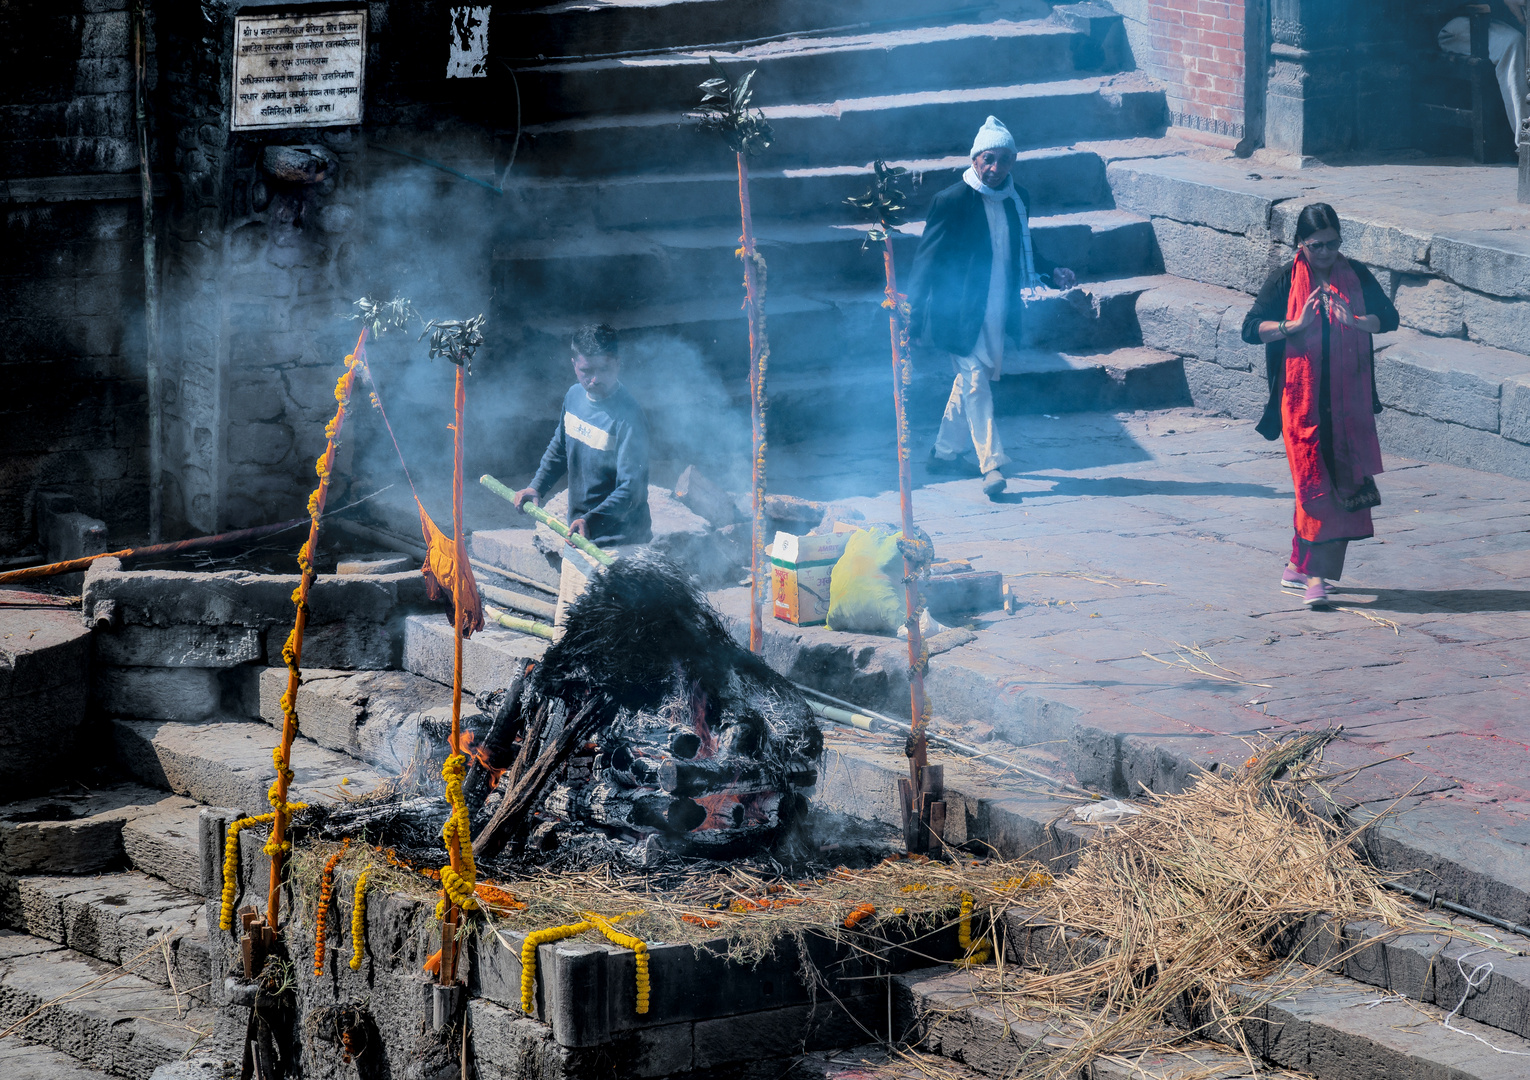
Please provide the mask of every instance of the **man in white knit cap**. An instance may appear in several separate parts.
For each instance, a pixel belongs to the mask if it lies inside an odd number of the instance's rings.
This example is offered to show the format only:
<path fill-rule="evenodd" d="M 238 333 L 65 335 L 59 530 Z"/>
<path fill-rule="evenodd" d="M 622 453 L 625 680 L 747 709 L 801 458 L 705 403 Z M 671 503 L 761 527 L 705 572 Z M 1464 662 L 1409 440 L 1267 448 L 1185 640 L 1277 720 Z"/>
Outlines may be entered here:
<path fill-rule="evenodd" d="M 958 182 L 937 194 L 931 204 L 909 282 L 908 295 L 913 315 L 912 337 L 950 355 L 956 375 L 929 463 L 931 472 L 970 472 L 963 455 L 970 440 L 986 493 L 993 499 L 1006 488 L 1002 468 L 1009 462 L 994 424 L 990 383 L 1002 377 L 1004 353 L 1020 343 L 1023 298 L 1042 286 L 1042 276 L 1049 273 L 1055 287 L 1067 289 L 1076 281 L 1072 272 L 1037 259 L 1030 240 L 1028 192 L 1014 184 L 1010 174 L 1016 158 L 1016 143 L 1006 126 L 991 115 L 977 133 L 971 152 L 972 165 Z"/>

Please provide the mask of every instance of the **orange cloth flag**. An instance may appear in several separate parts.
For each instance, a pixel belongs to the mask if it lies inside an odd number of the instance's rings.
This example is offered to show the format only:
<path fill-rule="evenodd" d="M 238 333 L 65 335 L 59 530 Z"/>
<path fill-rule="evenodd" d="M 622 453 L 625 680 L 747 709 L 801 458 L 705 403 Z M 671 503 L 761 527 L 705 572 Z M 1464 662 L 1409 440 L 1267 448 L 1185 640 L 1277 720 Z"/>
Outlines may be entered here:
<path fill-rule="evenodd" d="M 431 600 L 445 599 L 450 607 L 455 603 L 451 584 L 456 580 L 457 558 L 457 544 L 441 532 L 417 500 L 427 552 L 426 563 L 422 569 L 427 585 L 427 594 Z M 484 628 L 485 623 L 481 600 L 470 565 L 464 564 L 461 568 L 463 614 L 462 629 L 464 638 Z M 455 621 L 455 607 L 452 614 Z"/>

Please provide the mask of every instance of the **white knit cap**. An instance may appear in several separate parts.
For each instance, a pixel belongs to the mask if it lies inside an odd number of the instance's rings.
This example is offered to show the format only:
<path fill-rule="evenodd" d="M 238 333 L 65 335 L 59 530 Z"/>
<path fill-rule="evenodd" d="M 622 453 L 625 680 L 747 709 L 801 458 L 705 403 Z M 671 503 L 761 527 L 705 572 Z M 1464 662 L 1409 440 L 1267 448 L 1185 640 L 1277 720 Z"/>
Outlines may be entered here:
<path fill-rule="evenodd" d="M 1016 144 L 1008 128 L 994 116 L 990 115 L 977 133 L 969 157 L 975 157 L 987 150 L 1001 148 L 1006 148 L 1012 151 L 1016 151 Z"/>

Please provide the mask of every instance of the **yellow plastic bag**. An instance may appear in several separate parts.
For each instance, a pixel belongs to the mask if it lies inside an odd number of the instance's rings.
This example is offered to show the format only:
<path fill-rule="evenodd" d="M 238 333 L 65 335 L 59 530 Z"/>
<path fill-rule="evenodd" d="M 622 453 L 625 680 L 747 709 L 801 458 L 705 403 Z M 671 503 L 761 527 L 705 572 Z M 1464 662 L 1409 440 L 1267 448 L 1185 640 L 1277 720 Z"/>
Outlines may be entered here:
<path fill-rule="evenodd" d="M 830 630 L 875 633 L 891 633 L 906 620 L 906 600 L 902 583 L 902 556 L 897 545 L 901 534 L 873 528 L 857 530 L 848 541 L 844 553 L 834 566 L 830 583 L 830 602 L 826 625 Z"/>

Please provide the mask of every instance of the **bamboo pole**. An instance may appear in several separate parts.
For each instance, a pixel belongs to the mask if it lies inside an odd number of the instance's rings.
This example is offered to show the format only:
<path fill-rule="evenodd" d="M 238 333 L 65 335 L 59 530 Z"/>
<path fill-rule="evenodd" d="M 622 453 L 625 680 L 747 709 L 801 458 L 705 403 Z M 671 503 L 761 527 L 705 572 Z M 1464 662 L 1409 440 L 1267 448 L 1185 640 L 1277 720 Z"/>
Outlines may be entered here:
<path fill-rule="evenodd" d="M 890 230 L 884 230 L 883 253 L 890 330 L 901 518 L 905 546 L 904 567 L 912 725 L 908 750 L 911 788 L 915 802 L 912 809 L 917 812 L 921 799 L 923 773 L 928 763 L 927 730 L 929 715 L 923 680 L 923 648 L 919 620 L 919 600 L 916 579 L 917 566 L 907 553 L 907 544 L 914 541 L 914 524 L 906 397 L 910 376 L 907 339 L 906 298 L 898 292 L 893 244 Z"/>
<path fill-rule="evenodd" d="M 293 629 L 282 653 L 288 669 L 287 689 L 282 699 L 284 716 L 280 746 L 273 756 L 277 777 L 268 794 L 274 815 L 270 837 L 265 849 L 271 860 L 267 903 L 266 926 L 274 934 L 279 924 L 281 887 L 286 853 L 290 846 L 285 837 L 291 811 L 287 799 L 293 774 L 290 765 L 291 748 L 298 729 L 296 698 L 301 680 L 301 659 L 308 612 L 307 600 L 316 575 L 313 561 L 317 553 L 321 522 L 342 430 L 358 365 L 364 365 L 367 330 L 362 328 L 352 354 L 346 358 L 346 371 L 336 384 L 337 411 L 326 429 L 327 446 L 316 467 L 319 483 L 309 502 L 310 525 L 308 538 L 299 554 L 300 583 L 293 597 L 296 609 Z"/>
<path fill-rule="evenodd" d="M 546 526 L 603 566 L 611 566 L 615 561 L 615 557 L 597 546 L 590 540 L 571 531 L 565 523 L 544 509 L 528 501 L 522 503 L 519 509 L 534 520 Z M 480 483 L 493 493 L 513 503 L 517 494 L 488 473 L 480 476 Z"/>
<path fill-rule="evenodd" d="M 742 252 L 744 265 L 749 338 L 752 439 L 752 466 L 753 510 L 751 544 L 750 650 L 758 654 L 763 648 L 762 606 L 765 599 L 764 577 L 769 573 L 764 554 L 766 466 L 765 389 L 766 357 L 760 325 L 763 315 L 748 180 L 746 153 L 741 150 L 737 154 Z"/>
<path fill-rule="evenodd" d="M 485 613 L 489 619 L 504 627 L 527 635 L 540 637 L 549 640 L 555 640 L 555 630 L 551 627 L 528 619 L 517 617 L 500 611 L 489 605 L 485 605 Z"/>
<path fill-rule="evenodd" d="M 463 512 L 463 433 L 465 413 L 465 363 L 456 363 L 454 402 L 454 444 L 452 500 L 455 557 L 452 590 L 454 613 L 454 645 L 452 711 L 449 741 L 452 755 L 461 757 L 461 717 L 463 670 L 465 569 L 468 557 L 464 535 Z M 447 892 L 442 891 L 448 905 L 442 923 L 443 940 L 440 973 L 441 985 L 449 986 L 455 983 L 457 952 L 454 946 L 455 929 L 460 920 L 460 909 Z M 462 877 L 461 829 L 449 829 L 446 838 L 451 869 Z"/>
<path fill-rule="evenodd" d="M 278 523 L 209 536 L 102 553 L 59 562 L 0 573 L 0 585 L 43 579 L 62 574 L 87 570 L 94 561 L 105 558 L 129 559 L 162 556 L 209 548 L 256 539 L 294 528 L 308 521 L 307 516 Z"/>

